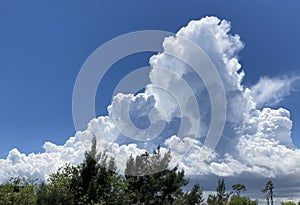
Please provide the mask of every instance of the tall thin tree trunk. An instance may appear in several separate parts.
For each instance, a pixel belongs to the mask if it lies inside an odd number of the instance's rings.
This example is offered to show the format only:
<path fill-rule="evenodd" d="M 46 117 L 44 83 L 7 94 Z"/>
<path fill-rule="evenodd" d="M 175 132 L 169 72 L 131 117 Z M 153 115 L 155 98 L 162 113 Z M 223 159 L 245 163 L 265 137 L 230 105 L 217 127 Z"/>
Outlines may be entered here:
<path fill-rule="evenodd" d="M 270 195 L 271 205 L 273 205 L 273 198 L 272 194 Z"/>

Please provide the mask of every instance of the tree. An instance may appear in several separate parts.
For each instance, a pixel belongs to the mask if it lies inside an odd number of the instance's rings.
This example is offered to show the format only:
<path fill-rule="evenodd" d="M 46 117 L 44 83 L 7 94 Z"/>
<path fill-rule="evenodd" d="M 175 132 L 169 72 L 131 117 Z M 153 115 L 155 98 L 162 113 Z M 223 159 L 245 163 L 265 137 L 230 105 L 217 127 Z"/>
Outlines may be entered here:
<path fill-rule="evenodd" d="M 269 205 L 271 201 L 271 205 L 273 205 L 273 190 L 275 187 L 273 184 L 273 182 L 271 180 L 267 182 L 265 186 L 261 191 L 261 192 L 266 193 L 266 197 L 267 205 Z"/>
<path fill-rule="evenodd" d="M 126 180 L 129 186 L 127 192 L 130 197 L 130 204 L 195 204 L 199 204 L 203 203 L 202 192 L 199 185 L 195 185 L 190 192 L 184 192 L 182 188 L 187 185 L 189 181 L 184 176 L 184 170 L 179 170 L 177 166 L 172 169 L 168 169 L 168 167 L 171 157 L 170 151 L 163 154 L 161 152 L 160 147 L 157 147 L 150 156 L 147 152 L 139 156 L 133 157 L 131 155 L 126 164 L 125 175 Z"/>
<path fill-rule="evenodd" d="M 58 171 L 50 175 L 49 180 L 48 178 L 48 183 L 43 182 L 38 185 L 36 194 L 37 196 L 37 204 L 42 205 L 50 205 L 54 204 L 67 205 L 79 204 L 79 200 L 75 200 L 78 193 L 79 189 L 75 180 L 79 178 L 79 167 L 73 166 L 66 164 L 66 166 L 58 169 Z"/>
<path fill-rule="evenodd" d="M 246 191 L 247 190 L 245 185 L 241 184 L 235 184 L 231 186 L 233 187 L 232 188 L 235 192 L 237 196 L 240 196 L 241 191 Z"/>
<path fill-rule="evenodd" d="M 173 205 L 191 204 L 194 205 L 207 205 L 204 202 L 203 194 L 199 184 L 196 183 L 192 188 L 190 192 L 185 192 L 184 195 L 177 197 L 178 198 L 174 201 Z"/>
<path fill-rule="evenodd" d="M 218 199 L 216 195 L 209 194 L 208 198 L 207 199 L 207 204 L 210 205 L 218 205 Z"/>
<path fill-rule="evenodd" d="M 79 168 L 79 179 L 75 182 L 77 182 L 77 187 L 79 187 L 81 192 L 77 196 L 79 201 L 83 198 L 85 199 L 85 203 L 97 203 L 95 202 L 110 204 L 126 204 L 128 200 L 126 195 L 124 195 L 127 184 L 122 176 L 116 173 L 117 167 L 116 167 L 114 158 L 109 158 L 105 151 L 98 154 L 96 144 L 97 144 L 95 136 L 92 142 L 92 146 L 90 151 L 86 153 L 85 159 Z"/>
<path fill-rule="evenodd" d="M 233 196 L 231 197 L 229 202 L 228 205 L 257 205 L 258 203 L 257 201 L 253 201 L 248 197 L 245 196 L 243 197 L 240 196 L 241 191 L 245 191 L 247 190 L 245 185 L 241 184 L 235 184 L 231 186 L 234 191 L 235 192 Z"/>
<path fill-rule="evenodd" d="M 257 205 L 258 203 L 257 201 L 253 201 L 248 197 L 242 197 L 238 195 L 233 195 L 230 199 L 229 203 L 227 204 L 230 205 Z"/>
<path fill-rule="evenodd" d="M 85 153 L 85 158 L 83 162 L 80 167 L 80 173 L 79 177 L 80 177 L 77 185 L 81 188 L 82 194 L 81 192 L 81 197 L 85 196 L 88 198 L 88 202 L 95 201 L 97 196 L 96 193 L 97 189 L 96 184 L 96 177 L 98 173 L 99 169 L 99 164 L 98 166 L 97 162 L 101 156 L 98 156 L 97 153 L 96 143 L 96 138 L 94 137 L 92 142 L 92 146 L 90 151 Z M 106 157 L 104 160 L 106 161 Z"/>
<path fill-rule="evenodd" d="M 16 177 L 17 178 L 12 178 L 5 183 L 0 185 L 0 205 L 34 205 L 36 200 L 36 197 L 34 192 L 34 188 L 36 184 L 36 180 L 32 180 L 24 178 Z"/>
<path fill-rule="evenodd" d="M 226 193 L 226 188 L 224 179 L 220 180 L 218 180 L 218 185 L 216 190 L 217 192 L 217 198 L 218 204 L 225 204 L 227 203 L 231 193 Z"/>
<path fill-rule="evenodd" d="M 228 193 L 226 192 L 226 188 L 224 179 L 220 180 L 218 180 L 218 184 L 216 190 L 216 195 L 211 195 L 211 193 L 208 197 L 207 202 L 209 205 L 222 205 L 227 204 L 229 198 L 232 193 Z"/>
<path fill-rule="evenodd" d="M 125 195 L 126 185 L 124 177 L 115 173 L 116 167 L 113 157 L 108 160 L 108 157 L 105 152 L 97 154 L 96 140 L 94 137 L 91 150 L 85 154 L 85 158 L 81 165 L 75 167 L 68 165 L 60 169 L 55 173 L 51 175 L 47 183 L 41 183 L 37 191 L 37 204 L 42 205 L 48 205 L 52 204 L 65 205 L 93 204 L 97 203 L 104 204 L 128 204 L 129 202 Z"/>
<path fill-rule="evenodd" d="M 281 202 L 281 204 L 279 205 L 296 205 L 296 203 L 292 202 Z"/>
<path fill-rule="evenodd" d="M 199 184 L 195 184 L 190 192 L 185 193 L 184 198 L 184 203 L 182 204 L 186 204 L 201 205 L 205 203 L 203 203 L 204 201 L 203 194 Z"/>
<path fill-rule="evenodd" d="M 110 157 L 104 152 L 97 153 L 96 140 L 94 137 L 90 152 L 86 152 L 84 161 L 78 166 L 73 166 L 67 164 L 51 175 L 47 181 L 38 183 L 36 180 L 32 180 L 17 178 L 13 178 L 4 184 L 0 184 L 0 205 L 50 205 L 54 204 L 59 205 L 93 205 L 116 204 L 125 205 L 129 204 L 154 205 L 204 205 L 203 194 L 199 184 L 196 184 L 189 190 L 184 191 L 183 187 L 189 183 L 189 180 L 185 178 L 185 172 L 177 166 L 171 169 L 169 167 L 171 156 L 170 151 L 162 153 L 160 147 L 154 150 L 152 154 L 144 153 L 135 157 L 130 156 L 126 164 L 125 176 L 116 173 L 117 168 L 114 158 Z M 257 205 L 257 201 L 254 201 L 245 196 L 241 197 L 239 192 L 247 190 L 244 184 L 236 184 L 232 186 L 235 193 L 232 197 L 231 192 L 227 193 L 224 179 L 218 181 L 215 195 L 209 195 L 207 201 L 207 205 Z M 267 194 L 267 202 L 273 204 L 273 189 L 275 188 L 272 181 L 268 181 L 262 191 Z M 296 205 L 292 202 L 282 202 L 282 205 Z"/>

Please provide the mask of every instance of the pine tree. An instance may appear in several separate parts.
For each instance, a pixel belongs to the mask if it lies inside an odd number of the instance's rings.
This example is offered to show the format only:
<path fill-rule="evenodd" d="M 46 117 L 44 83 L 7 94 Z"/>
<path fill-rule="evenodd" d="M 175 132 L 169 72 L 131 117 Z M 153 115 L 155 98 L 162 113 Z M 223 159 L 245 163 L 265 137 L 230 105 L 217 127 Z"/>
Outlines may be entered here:
<path fill-rule="evenodd" d="M 207 199 L 207 204 L 210 205 L 218 205 L 218 199 L 216 195 L 209 194 L 208 198 Z"/>
<path fill-rule="evenodd" d="M 227 204 L 228 201 L 230 196 L 233 193 L 228 193 L 226 192 L 226 188 L 224 179 L 220 180 L 218 180 L 218 185 L 216 189 L 217 194 L 215 195 L 209 195 L 208 200 L 207 198 L 207 203 L 210 205 L 223 205 Z"/>
<path fill-rule="evenodd" d="M 182 188 L 188 184 L 189 180 L 185 179 L 184 170 L 179 170 L 177 166 L 171 169 L 167 169 L 171 158 L 170 152 L 166 152 L 165 154 L 161 154 L 160 146 L 150 155 L 147 152 L 134 158 L 131 155 L 126 164 L 125 175 L 128 186 L 128 192 L 127 192 L 131 199 L 130 204 L 199 204 L 203 203 L 202 192 L 199 185 L 195 185 L 191 191 L 192 192 L 184 192 Z"/>
<path fill-rule="evenodd" d="M 261 191 L 261 192 L 266 193 L 266 197 L 267 205 L 269 205 L 271 201 L 271 204 L 272 205 L 273 205 L 273 189 L 276 187 L 274 186 L 272 181 L 268 181 L 265 186 Z"/>
<path fill-rule="evenodd" d="M 235 184 L 231 186 L 233 187 L 232 188 L 235 192 L 237 196 L 240 196 L 241 191 L 246 191 L 247 189 L 245 185 L 241 184 Z"/>
<path fill-rule="evenodd" d="M 195 184 L 192 189 L 189 193 L 187 192 L 184 196 L 185 200 L 184 201 L 185 203 L 184 204 L 202 205 L 205 203 L 203 203 L 204 201 L 203 194 L 199 184 Z"/>

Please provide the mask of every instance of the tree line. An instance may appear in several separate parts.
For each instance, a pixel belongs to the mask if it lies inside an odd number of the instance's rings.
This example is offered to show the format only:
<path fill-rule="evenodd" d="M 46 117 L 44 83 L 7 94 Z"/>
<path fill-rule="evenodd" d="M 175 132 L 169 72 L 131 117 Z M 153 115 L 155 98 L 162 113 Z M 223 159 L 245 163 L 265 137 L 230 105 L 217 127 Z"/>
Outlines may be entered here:
<path fill-rule="evenodd" d="M 68 164 L 51 175 L 47 181 L 42 181 L 17 177 L 11 179 L 4 183 L 0 184 L 0 205 L 107 205 L 113 204 L 122 205 L 132 204 L 151 205 L 258 205 L 257 200 L 252 200 L 246 196 L 242 196 L 241 193 L 247 190 L 245 185 L 241 184 L 233 184 L 231 192 L 226 192 L 226 188 L 224 179 L 219 180 L 216 189 L 216 194 L 210 194 L 205 201 L 202 190 L 198 183 L 194 184 L 189 190 L 185 188 L 189 181 L 185 176 L 184 170 L 177 166 L 172 169 L 168 168 L 171 159 L 171 155 L 170 151 L 166 153 L 162 154 L 159 146 L 154 150 L 152 154 L 145 153 L 136 157 L 130 156 L 126 164 L 124 175 L 118 174 L 114 158 L 109 158 L 105 152 L 97 154 L 96 141 L 97 140 L 93 139 L 91 150 L 85 154 L 85 158 L 81 164 L 77 166 Z M 268 205 L 273 205 L 273 189 L 275 188 L 271 180 L 261 191 L 266 194 L 266 201 Z M 292 202 L 283 202 L 282 205 L 296 205 Z"/>

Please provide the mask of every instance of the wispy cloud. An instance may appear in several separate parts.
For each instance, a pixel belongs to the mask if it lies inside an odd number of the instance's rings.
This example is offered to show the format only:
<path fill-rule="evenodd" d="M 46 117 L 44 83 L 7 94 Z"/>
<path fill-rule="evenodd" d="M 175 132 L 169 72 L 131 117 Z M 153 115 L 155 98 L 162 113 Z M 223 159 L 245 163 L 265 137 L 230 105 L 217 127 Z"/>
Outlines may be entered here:
<path fill-rule="evenodd" d="M 278 105 L 286 96 L 290 95 L 300 78 L 299 76 L 282 76 L 273 78 L 266 77 L 262 77 L 258 82 L 258 83 L 251 87 L 251 95 L 253 96 L 255 103 L 256 101 L 257 108 L 261 108 L 264 106 L 271 106 Z"/>

